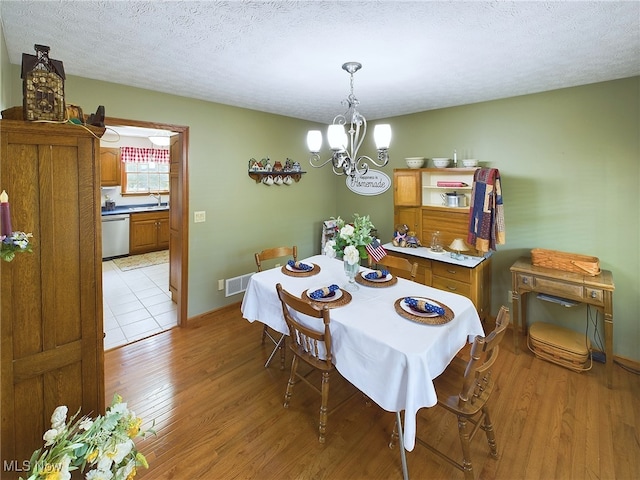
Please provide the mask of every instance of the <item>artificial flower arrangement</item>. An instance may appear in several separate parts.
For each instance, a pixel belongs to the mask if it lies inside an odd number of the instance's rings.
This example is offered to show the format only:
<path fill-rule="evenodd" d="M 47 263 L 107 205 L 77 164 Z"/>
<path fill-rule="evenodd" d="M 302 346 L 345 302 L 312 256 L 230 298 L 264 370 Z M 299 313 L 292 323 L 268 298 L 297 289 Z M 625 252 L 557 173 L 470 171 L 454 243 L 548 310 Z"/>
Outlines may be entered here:
<path fill-rule="evenodd" d="M 27 480 L 71 480 L 71 471 L 78 470 L 84 473 L 85 480 L 132 480 L 136 474 L 136 467 L 143 466 L 148 469 L 148 463 L 143 454 L 137 450 L 133 439 L 156 433 L 151 429 L 144 431 L 140 430 L 142 419 L 138 417 L 127 406 L 119 395 L 115 394 L 112 403 L 107 409 L 106 414 L 92 419 L 86 415 L 77 419 L 80 410 L 67 421 L 67 406 L 58 406 L 51 417 L 51 428 L 42 436 L 45 442 L 44 447 L 35 451 L 30 460 L 30 468 Z"/>
<path fill-rule="evenodd" d="M 324 253 L 330 257 L 342 256 L 345 261 L 352 265 L 369 256 L 366 247 L 372 242 L 371 231 L 375 228 L 368 215 L 364 216 L 355 213 L 353 223 L 347 224 L 340 216 L 334 219 L 336 223 L 337 234 L 325 244 Z"/>
<path fill-rule="evenodd" d="M 0 236 L 0 258 L 7 262 L 11 262 L 17 253 L 33 252 L 30 244 L 29 239 L 33 237 L 32 233 L 27 233 L 18 231 L 14 231 L 10 236 L 6 235 Z"/>

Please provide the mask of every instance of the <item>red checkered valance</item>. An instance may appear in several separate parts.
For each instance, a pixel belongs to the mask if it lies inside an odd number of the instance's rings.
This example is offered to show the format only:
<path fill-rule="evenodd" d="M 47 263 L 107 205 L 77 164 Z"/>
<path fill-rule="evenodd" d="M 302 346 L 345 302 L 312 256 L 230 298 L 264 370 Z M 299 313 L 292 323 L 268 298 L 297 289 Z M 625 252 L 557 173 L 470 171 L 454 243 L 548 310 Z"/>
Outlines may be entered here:
<path fill-rule="evenodd" d="M 158 163 L 170 163 L 170 151 L 166 149 L 144 148 L 134 147 L 121 147 L 121 158 L 122 162 L 143 163 L 153 162 Z"/>

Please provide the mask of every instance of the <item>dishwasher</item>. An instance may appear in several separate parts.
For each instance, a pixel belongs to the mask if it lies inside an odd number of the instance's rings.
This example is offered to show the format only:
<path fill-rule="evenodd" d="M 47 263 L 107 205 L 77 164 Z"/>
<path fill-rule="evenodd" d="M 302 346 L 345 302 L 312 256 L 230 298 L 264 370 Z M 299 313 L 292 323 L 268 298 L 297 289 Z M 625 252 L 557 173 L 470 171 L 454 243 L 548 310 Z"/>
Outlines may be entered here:
<path fill-rule="evenodd" d="M 128 255 L 129 253 L 129 240 L 130 218 L 129 214 L 102 215 L 102 259 Z"/>

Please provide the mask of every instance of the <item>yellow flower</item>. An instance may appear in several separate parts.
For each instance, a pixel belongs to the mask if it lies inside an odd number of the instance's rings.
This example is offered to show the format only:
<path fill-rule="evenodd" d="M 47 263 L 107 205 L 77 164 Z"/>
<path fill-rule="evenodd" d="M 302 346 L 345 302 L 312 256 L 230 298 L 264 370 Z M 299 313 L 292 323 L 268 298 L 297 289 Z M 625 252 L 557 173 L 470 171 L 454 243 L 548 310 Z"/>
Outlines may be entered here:
<path fill-rule="evenodd" d="M 91 453 L 86 456 L 86 458 L 87 462 L 92 463 L 97 457 L 99 453 L 98 449 L 94 449 Z"/>
<path fill-rule="evenodd" d="M 140 418 L 136 418 L 135 420 L 131 421 L 128 427 L 127 433 L 130 439 L 131 438 L 135 438 L 138 434 L 140 430 L 140 427 L 142 423 L 142 419 Z"/>
<path fill-rule="evenodd" d="M 133 467 L 132 471 L 130 473 L 127 477 L 126 480 L 132 480 L 135 476 L 137 472 L 135 467 Z"/>

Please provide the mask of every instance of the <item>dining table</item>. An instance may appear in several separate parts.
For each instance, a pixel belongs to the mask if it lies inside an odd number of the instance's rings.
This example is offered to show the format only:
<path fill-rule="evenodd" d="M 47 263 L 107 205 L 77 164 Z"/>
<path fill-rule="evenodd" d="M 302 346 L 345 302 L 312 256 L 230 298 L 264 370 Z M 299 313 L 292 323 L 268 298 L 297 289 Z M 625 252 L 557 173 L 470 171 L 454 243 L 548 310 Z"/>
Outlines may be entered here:
<path fill-rule="evenodd" d="M 389 274 L 386 281 L 367 281 L 366 274 L 374 271 L 361 265 L 356 291 L 349 290 L 343 261 L 326 255 L 315 255 L 299 261 L 312 269 L 306 272 L 298 272 L 287 264 L 257 273 L 250 278 L 241 306 L 243 318 L 251 322 L 258 321 L 281 333 L 288 335 L 288 328 L 283 316 L 282 307 L 275 286 L 279 283 L 289 292 L 313 302 L 307 294 L 332 285 L 339 285 L 340 298 L 331 302 L 314 302 L 320 309 L 326 303 L 330 308 L 333 362 L 340 374 L 384 410 L 396 413 L 400 422 L 400 412 L 404 411 L 404 428 L 400 425 L 400 445 L 402 449 L 403 472 L 407 478 L 404 450 L 412 451 L 415 445 L 417 411 L 421 408 L 436 406 L 437 398 L 433 380 L 441 374 L 461 349 L 478 335 L 485 335 L 479 316 L 471 300 L 463 296 L 431 287 Z M 442 307 L 446 315 L 415 314 L 402 300 L 408 297 L 428 300 L 428 303 Z"/>

